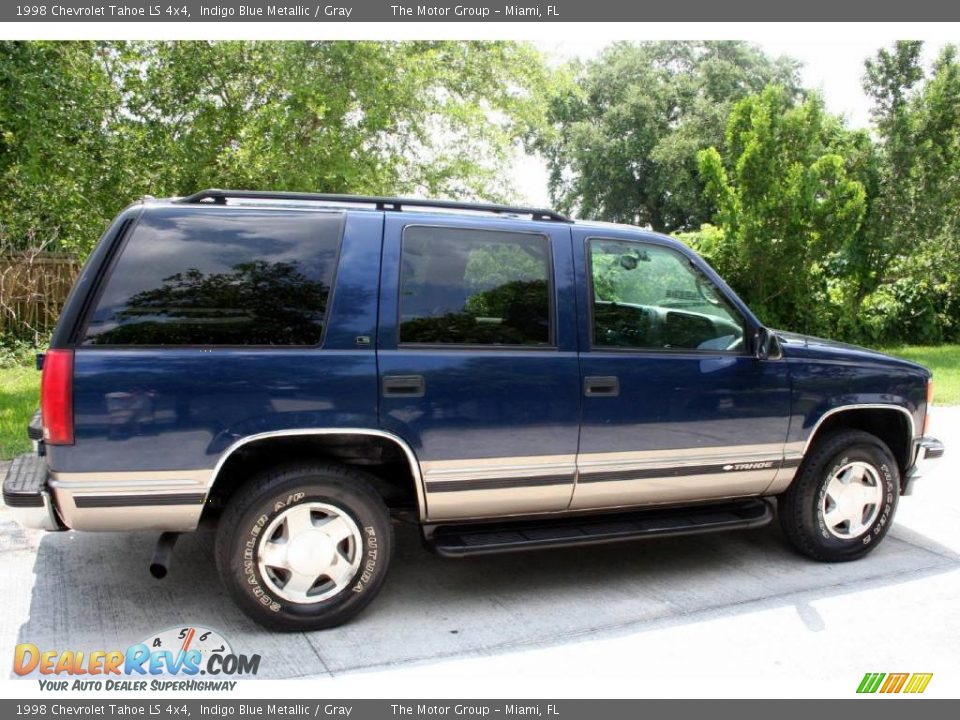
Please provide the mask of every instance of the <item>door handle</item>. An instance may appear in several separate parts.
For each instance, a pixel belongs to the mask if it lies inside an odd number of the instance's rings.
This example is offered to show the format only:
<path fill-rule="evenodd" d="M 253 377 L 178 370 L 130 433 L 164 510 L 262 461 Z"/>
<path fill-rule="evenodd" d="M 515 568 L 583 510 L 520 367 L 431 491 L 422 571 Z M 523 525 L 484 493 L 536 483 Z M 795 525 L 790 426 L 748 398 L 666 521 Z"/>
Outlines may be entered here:
<path fill-rule="evenodd" d="M 609 397 L 618 397 L 620 392 L 619 381 L 616 376 L 588 376 L 584 378 L 584 393 L 586 396 Z"/>
<path fill-rule="evenodd" d="M 425 381 L 423 375 L 397 375 L 395 376 L 384 376 L 382 382 L 382 393 L 384 397 L 423 397 L 425 393 Z"/>

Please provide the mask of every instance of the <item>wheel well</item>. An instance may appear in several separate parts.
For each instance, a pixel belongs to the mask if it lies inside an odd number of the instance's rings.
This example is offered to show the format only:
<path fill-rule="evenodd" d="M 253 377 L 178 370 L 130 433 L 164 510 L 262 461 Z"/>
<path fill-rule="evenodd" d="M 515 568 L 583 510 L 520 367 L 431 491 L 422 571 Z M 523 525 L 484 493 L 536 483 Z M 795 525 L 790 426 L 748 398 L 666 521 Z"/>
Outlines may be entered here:
<path fill-rule="evenodd" d="M 219 514 L 231 496 L 251 477 L 261 471 L 273 466 L 295 462 L 330 461 L 362 469 L 373 477 L 373 484 L 391 510 L 418 510 L 417 481 L 404 448 L 396 441 L 382 436 L 346 433 L 340 434 L 295 435 L 263 438 L 244 444 L 231 453 L 218 472 L 209 494 L 203 517 Z"/>
<path fill-rule="evenodd" d="M 876 436 L 888 446 L 898 464 L 902 478 L 910 463 L 913 437 L 910 424 L 905 413 L 896 409 L 874 408 L 853 408 L 834 413 L 825 419 L 816 429 L 815 434 L 810 441 L 811 446 L 819 438 L 830 432 L 840 429 L 858 429 Z"/>

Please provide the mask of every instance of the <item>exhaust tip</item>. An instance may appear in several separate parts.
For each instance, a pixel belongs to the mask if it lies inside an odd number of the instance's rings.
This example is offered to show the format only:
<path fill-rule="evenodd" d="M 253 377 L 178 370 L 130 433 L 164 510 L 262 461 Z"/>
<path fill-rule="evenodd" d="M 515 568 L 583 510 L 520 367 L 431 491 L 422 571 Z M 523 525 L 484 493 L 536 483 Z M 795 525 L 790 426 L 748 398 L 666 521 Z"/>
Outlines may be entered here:
<path fill-rule="evenodd" d="M 173 548 L 179 535 L 177 532 L 164 532 L 159 537 L 153 557 L 149 566 L 149 571 L 152 576 L 157 579 L 162 579 L 167 576 L 172 555 Z"/>

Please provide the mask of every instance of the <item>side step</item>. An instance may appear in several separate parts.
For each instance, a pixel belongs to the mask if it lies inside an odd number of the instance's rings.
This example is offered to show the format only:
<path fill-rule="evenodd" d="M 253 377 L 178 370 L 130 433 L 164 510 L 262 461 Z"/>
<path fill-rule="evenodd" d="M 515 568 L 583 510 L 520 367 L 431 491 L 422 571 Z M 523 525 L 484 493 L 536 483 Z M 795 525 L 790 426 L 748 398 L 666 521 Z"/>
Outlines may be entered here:
<path fill-rule="evenodd" d="M 514 551 L 597 544 L 647 538 L 686 535 L 728 530 L 762 527 L 773 519 L 772 507 L 764 500 L 746 499 L 715 504 L 666 509 L 654 509 L 612 514 L 478 524 L 444 525 L 436 527 L 429 541 L 440 556 L 458 557 Z"/>

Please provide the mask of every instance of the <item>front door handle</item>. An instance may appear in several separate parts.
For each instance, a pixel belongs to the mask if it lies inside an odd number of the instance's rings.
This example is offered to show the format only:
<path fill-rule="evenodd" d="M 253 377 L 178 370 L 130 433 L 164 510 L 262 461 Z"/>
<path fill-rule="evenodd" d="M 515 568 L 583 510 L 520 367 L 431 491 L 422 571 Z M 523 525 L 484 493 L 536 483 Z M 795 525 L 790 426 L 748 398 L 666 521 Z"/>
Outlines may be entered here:
<path fill-rule="evenodd" d="M 382 382 L 382 393 L 384 397 L 423 397 L 425 393 L 425 381 L 423 375 L 397 375 L 395 376 L 384 376 Z"/>
<path fill-rule="evenodd" d="M 619 396 L 620 387 L 618 378 L 615 376 L 588 376 L 584 378 L 584 395 L 592 397 L 615 397 Z"/>

